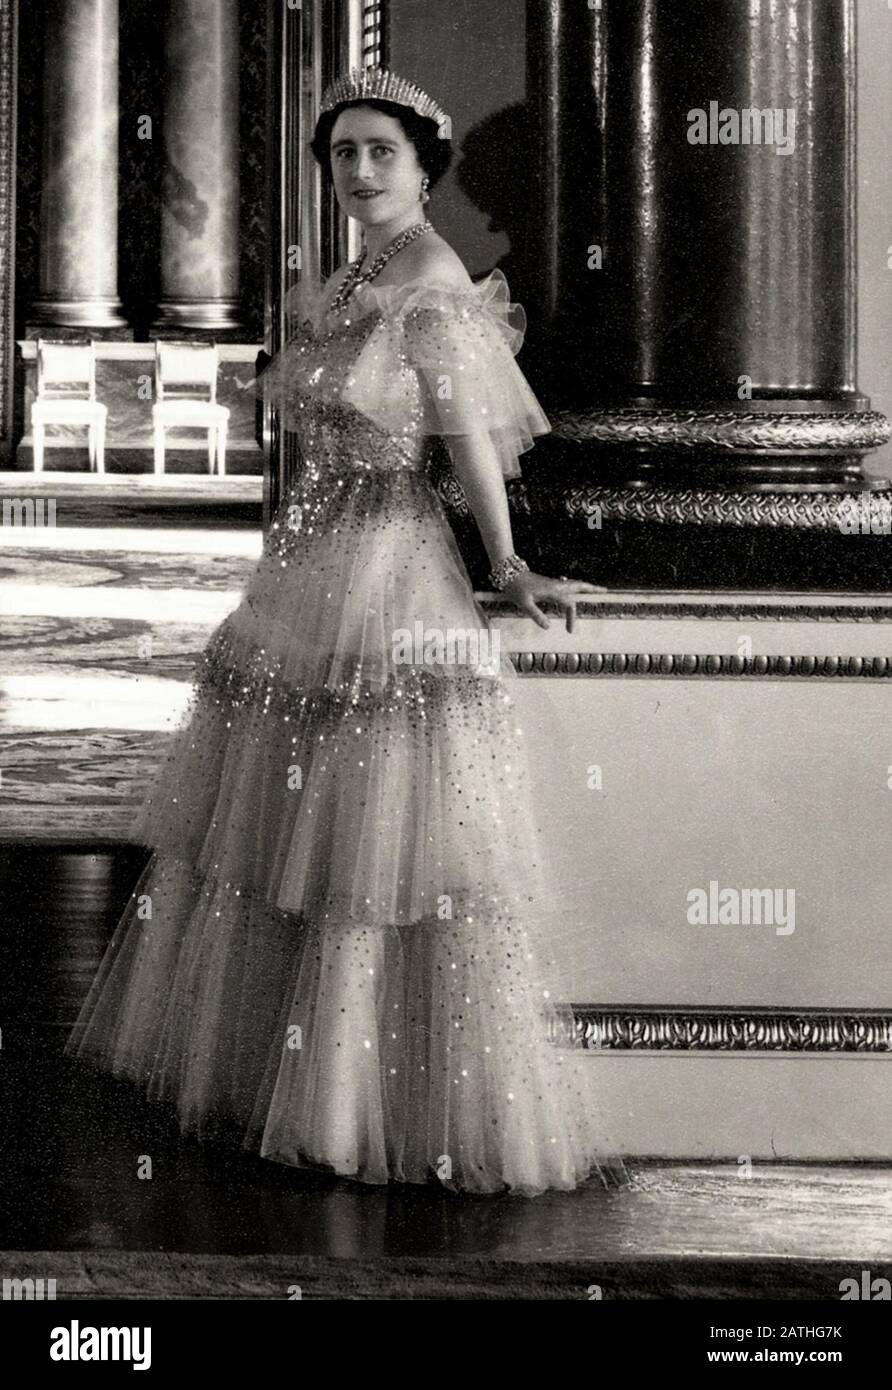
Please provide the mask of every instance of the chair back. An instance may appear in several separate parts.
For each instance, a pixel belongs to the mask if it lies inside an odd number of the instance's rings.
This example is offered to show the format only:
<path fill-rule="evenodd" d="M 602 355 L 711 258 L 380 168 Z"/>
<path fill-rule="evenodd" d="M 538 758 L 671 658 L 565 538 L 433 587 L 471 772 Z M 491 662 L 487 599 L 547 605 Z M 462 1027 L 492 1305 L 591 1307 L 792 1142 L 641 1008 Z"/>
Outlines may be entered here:
<path fill-rule="evenodd" d="M 164 341 L 156 340 L 155 369 L 156 396 L 158 400 L 171 399 L 206 399 L 215 405 L 218 369 L 218 350 L 216 344 Z M 207 390 L 207 397 L 199 395 L 198 390 Z"/>
<path fill-rule="evenodd" d="M 37 396 L 47 398 L 96 400 L 96 365 L 95 342 L 61 342 L 37 338 Z"/>

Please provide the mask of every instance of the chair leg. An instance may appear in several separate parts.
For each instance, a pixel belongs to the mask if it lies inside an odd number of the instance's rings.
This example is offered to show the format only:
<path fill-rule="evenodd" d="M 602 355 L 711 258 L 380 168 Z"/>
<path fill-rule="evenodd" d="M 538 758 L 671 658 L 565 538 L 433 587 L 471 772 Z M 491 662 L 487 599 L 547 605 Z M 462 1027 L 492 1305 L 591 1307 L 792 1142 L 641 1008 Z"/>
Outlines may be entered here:
<path fill-rule="evenodd" d="M 156 424 L 154 428 L 154 470 L 155 474 L 163 474 L 165 466 L 165 432 L 163 424 Z"/>
<path fill-rule="evenodd" d="M 88 429 L 87 441 L 89 470 L 91 473 L 95 471 L 96 461 L 96 436 L 94 424 L 89 424 Z"/>
<path fill-rule="evenodd" d="M 225 476 L 225 471 L 228 430 L 228 422 L 223 422 L 218 426 L 217 435 L 217 472 L 219 476 Z"/>
<path fill-rule="evenodd" d="M 213 474 L 215 466 L 216 444 L 216 428 L 211 425 L 208 429 L 208 468 L 209 474 Z"/>
<path fill-rule="evenodd" d="M 98 474 L 105 474 L 105 469 L 104 462 L 105 434 L 106 424 L 105 419 L 98 419 L 96 427 L 95 456 L 96 462 L 96 470 Z"/>
<path fill-rule="evenodd" d="M 33 468 L 35 472 L 39 473 L 44 470 L 44 449 L 45 443 L 44 424 L 35 422 L 32 424 L 33 444 Z"/>

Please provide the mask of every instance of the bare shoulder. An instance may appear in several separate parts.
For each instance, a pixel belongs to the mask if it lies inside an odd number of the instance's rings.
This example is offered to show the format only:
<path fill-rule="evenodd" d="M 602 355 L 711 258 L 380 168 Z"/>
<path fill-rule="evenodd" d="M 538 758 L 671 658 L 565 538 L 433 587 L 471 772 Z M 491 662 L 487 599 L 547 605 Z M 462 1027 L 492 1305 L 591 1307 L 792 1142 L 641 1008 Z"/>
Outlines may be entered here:
<path fill-rule="evenodd" d="M 435 284 L 450 288 L 469 288 L 473 283 L 462 260 L 449 244 L 436 233 L 429 233 L 407 245 L 389 264 L 387 269 L 394 273 L 388 277 L 388 282 L 396 285 L 420 278 Z"/>

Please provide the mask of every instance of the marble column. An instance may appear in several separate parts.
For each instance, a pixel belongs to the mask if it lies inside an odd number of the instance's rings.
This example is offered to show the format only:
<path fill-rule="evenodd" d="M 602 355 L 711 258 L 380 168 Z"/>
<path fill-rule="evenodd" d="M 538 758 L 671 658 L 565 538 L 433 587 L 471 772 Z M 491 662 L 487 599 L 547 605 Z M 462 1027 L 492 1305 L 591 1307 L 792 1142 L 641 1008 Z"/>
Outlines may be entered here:
<path fill-rule="evenodd" d="M 161 246 L 161 300 L 155 331 L 190 329 L 215 331 L 238 329 L 239 281 L 239 47 L 238 0 L 170 0 L 165 13 L 165 85 L 163 119 L 164 162 Z"/>
<path fill-rule="evenodd" d="M 47 0 L 45 33 L 43 129 L 43 177 L 39 279 L 39 296 L 29 316 L 33 324 L 71 328 L 118 328 L 124 325 L 117 290 L 118 86 L 118 0 Z"/>
<path fill-rule="evenodd" d="M 888 573 L 884 557 L 867 564 L 870 545 L 853 546 L 845 529 L 862 490 L 888 506 L 888 482 L 865 474 L 862 459 L 890 436 L 888 422 L 873 410 L 856 382 L 856 89 L 854 0 L 591 0 L 528 0 L 528 89 L 541 156 L 535 224 L 540 230 L 538 303 L 531 304 L 546 408 L 573 476 L 566 495 L 547 504 L 561 512 L 559 543 L 566 553 L 568 512 L 590 529 L 575 573 L 596 578 L 611 557 L 616 579 L 650 582 L 664 576 L 693 584 L 720 572 L 722 583 L 871 584 Z"/>

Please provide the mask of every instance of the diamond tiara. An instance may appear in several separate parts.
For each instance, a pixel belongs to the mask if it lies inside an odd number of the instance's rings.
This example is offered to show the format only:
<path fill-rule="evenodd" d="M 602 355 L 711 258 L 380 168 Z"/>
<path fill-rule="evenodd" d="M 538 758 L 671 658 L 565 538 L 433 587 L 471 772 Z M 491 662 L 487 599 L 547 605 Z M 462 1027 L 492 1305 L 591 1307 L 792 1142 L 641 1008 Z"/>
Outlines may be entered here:
<path fill-rule="evenodd" d="M 441 127 L 448 122 L 448 117 L 441 107 L 416 84 L 388 70 L 377 67 L 353 69 L 334 80 L 323 92 L 319 110 L 320 115 L 342 102 L 366 98 L 386 100 L 409 107 L 419 115 L 433 120 Z"/>

